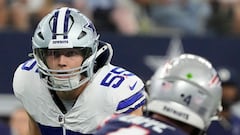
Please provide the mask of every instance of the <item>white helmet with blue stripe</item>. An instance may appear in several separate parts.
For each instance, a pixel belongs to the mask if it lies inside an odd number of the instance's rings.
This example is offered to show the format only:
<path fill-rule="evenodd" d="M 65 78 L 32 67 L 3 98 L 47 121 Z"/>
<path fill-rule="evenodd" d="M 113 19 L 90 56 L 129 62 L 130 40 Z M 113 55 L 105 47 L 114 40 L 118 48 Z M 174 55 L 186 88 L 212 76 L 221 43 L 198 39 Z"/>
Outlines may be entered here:
<path fill-rule="evenodd" d="M 79 87 L 86 82 L 93 76 L 93 72 L 94 64 L 96 57 L 98 45 L 99 44 L 98 37 L 99 37 L 93 24 L 86 16 L 82 14 L 77 10 L 72 8 L 62 7 L 54 10 L 42 19 L 38 25 L 32 38 L 32 45 L 33 53 L 38 65 L 38 70 L 42 79 L 48 88 L 53 90 L 60 91 L 69 91 L 75 89 Z M 46 62 L 46 57 L 51 53 L 59 54 L 57 52 L 66 49 L 71 49 L 74 48 L 76 52 L 82 55 L 84 59 L 82 65 L 79 65 L 79 67 L 71 69 L 63 70 L 50 69 Z"/>

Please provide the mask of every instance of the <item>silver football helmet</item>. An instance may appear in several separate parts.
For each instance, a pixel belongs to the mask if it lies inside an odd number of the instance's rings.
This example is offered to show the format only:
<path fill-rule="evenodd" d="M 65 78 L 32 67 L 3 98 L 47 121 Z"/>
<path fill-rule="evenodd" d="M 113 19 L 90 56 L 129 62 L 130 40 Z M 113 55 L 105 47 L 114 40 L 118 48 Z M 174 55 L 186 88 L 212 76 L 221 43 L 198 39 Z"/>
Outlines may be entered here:
<path fill-rule="evenodd" d="M 98 40 L 99 37 L 93 24 L 86 16 L 82 14 L 77 10 L 72 8 L 62 7 L 54 10 L 43 18 L 38 25 L 32 38 L 32 43 L 33 55 L 37 62 L 38 68 L 41 78 L 47 86 L 50 89 L 58 91 L 69 91 L 77 88 L 89 80 L 93 75 L 94 62 L 95 62 L 99 41 Z M 50 69 L 46 62 L 47 55 L 52 55 L 56 56 L 62 54 L 67 55 L 72 55 L 79 54 L 83 56 L 83 63 L 77 67 L 72 69 L 62 70 Z M 69 52 L 64 52 L 64 49 L 68 49 Z"/>
<path fill-rule="evenodd" d="M 221 102 L 222 92 L 221 83 L 217 73 L 209 61 L 199 56 L 191 54 L 183 54 L 179 56 L 174 58 L 167 63 L 163 66 L 158 69 L 151 79 L 151 83 L 149 88 L 149 92 L 150 100 L 147 109 L 151 112 L 159 113 L 168 117 L 182 122 L 193 126 L 203 131 L 207 129 L 210 124 L 212 119 L 216 117 L 218 112 L 221 111 Z"/>

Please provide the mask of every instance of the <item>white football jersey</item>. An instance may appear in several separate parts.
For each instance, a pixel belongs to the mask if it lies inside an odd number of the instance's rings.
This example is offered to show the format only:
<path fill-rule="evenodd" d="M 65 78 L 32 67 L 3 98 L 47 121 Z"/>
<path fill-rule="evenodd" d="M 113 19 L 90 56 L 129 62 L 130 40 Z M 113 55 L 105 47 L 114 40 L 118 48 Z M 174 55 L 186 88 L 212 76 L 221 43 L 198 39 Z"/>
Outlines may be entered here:
<path fill-rule="evenodd" d="M 91 134 L 95 132 L 97 127 L 100 122 L 108 116 L 114 113 L 127 113 L 132 111 L 143 105 L 146 99 L 144 92 L 144 85 L 141 79 L 132 73 L 124 69 L 110 64 L 106 65 L 97 71 L 91 80 L 86 88 L 81 94 L 78 98 L 74 105 L 67 113 L 63 114 L 54 101 L 47 87 L 43 83 L 39 76 L 36 61 L 32 59 L 20 65 L 15 72 L 13 82 L 14 93 L 24 106 L 33 119 L 37 122 L 43 135 L 46 135 L 54 132 L 55 135 L 59 133 L 64 135 L 76 133 L 77 134 Z"/>

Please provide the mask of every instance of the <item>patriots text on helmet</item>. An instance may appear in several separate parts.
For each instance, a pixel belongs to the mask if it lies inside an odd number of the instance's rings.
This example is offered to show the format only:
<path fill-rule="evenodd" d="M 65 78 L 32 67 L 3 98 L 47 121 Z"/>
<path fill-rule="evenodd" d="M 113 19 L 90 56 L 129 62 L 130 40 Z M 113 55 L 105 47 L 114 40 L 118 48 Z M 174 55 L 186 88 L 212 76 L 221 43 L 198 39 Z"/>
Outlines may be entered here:
<path fill-rule="evenodd" d="M 187 120 L 188 120 L 189 116 L 189 115 L 180 111 L 178 111 L 173 108 L 166 106 L 165 107 L 164 105 L 163 110 L 169 113 L 171 113 Z"/>

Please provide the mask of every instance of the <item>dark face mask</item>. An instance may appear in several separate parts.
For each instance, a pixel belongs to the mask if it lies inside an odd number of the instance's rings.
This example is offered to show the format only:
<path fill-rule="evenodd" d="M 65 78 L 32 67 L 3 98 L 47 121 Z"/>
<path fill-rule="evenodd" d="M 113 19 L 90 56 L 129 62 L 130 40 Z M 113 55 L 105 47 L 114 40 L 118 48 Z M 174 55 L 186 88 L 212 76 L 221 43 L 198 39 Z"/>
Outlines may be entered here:
<path fill-rule="evenodd" d="M 224 100 L 223 98 L 222 102 L 223 110 L 228 111 L 230 108 L 235 102 L 234 100 Z"/>
<path fill-rule="evenodd" d="M 232 105 L 236 102 L 237 102 L 238 98 L 238 88 L 235 83 L 229 82 L 225 83 L 223 83 L 223 88 L 225 92 L 225 94 L 227 95 L 223 95 L 222 104 L 224 110 L 227 111 L 229 110 Z M 224 92 L 222 93 L 224 94 Z"/>

